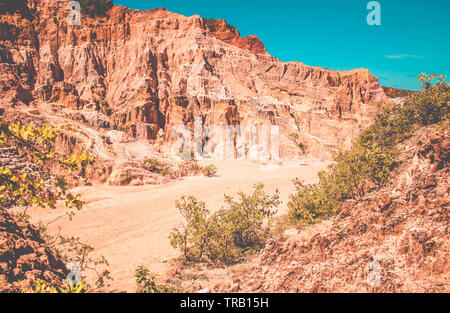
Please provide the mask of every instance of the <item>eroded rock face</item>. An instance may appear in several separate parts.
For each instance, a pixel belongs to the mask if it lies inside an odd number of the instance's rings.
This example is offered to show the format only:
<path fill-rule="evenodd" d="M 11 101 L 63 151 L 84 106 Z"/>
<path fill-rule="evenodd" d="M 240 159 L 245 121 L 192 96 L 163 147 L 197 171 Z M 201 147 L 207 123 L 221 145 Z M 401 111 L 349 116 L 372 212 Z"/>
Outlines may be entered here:
<path fill-rule="evenodd" d="M 298 133 L 312 155 L 324 159 L 330 159 L 330 152 L 338 147 L 349 146 L 352 140 L 371 119 L 377 110 L 376 104 L 386 97 L 376 78 L 363 69 L 346 72 L 331 71 L 294 62 L 282 62 L 268 54 L 264 46 L 256 36 L 241 37 L 238 31 L 224 21 L 203 19 L 196 15 L 187 17 L 160 9 L 141 11 L 114 6 L 105 16 L 94 18 L 83 16 L 81 26 L 69 26 L 66 21 L 66 1 L 29 0 L 27 9 L 32 13 L 6 13 L 0 15 L 0 54 L 1 62 L 0 79 L 4 86 L 0 93 L 5 106 L 15 101 L 28 102 L 32 100 L 60 102 L 71 108 L 83 107 L 87 103 L 107 102 L 112 112 L 110 127 L 116 129 L 123 126 L 134 129 L 133 134 L 144 139 L 154 139 L 159 130 L 164 130 L 166 142 L 173 142 L 172 131 L 177 125 L 183 124 L 193 129 L 194 118 L 201 118 L 206 126 L 215 124 L 232 125 L 276 125 L 280 127 L 281 157 L 296 157 L 301 151 L 289 138 L 290 133 Z"/>
<path fill-rule="evenodd" d="M 46 281 L 50 285 L 62 286 L 68 272 L 67 268 L 61 260 L 59 256 L 55 254 L 41 238 L 37 229 L 28 223 L 18 221 L 14 218 L 4 209 L 0 207 L 0 293 L 5 292 L 20 292 L 31 287 L 32 283 L 39 279 Z"/>
<path fill-rule="evenodd" d="M 238 30 L 234 27 L 228 24 L 227 24 L 225 20 L 209 19 L 203 19 L 204 25 L 208 31 L 220 40 L 233 45 L 242 49 L 247 50 L 256 54 L 264 54 L 269 55 L 264 45 L 257 36 L 253 35 L 247 36 L 242 38 Z"/>

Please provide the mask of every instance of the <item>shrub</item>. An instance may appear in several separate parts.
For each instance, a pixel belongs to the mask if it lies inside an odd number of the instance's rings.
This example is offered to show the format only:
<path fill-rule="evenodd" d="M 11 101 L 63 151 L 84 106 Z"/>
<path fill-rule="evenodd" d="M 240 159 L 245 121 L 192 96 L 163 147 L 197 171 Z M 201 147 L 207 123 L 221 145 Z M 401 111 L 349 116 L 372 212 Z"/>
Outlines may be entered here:
<path fill-rule="evenodd" d="M 82 281 L 77 284 L 78 285 L 73 285 L 70 281 L 68 282 L 67 287 L 61 287 L 53 286 L 49 284 L 43 280 L 39 279 L 38 279 L 32 284 L 31 288 L 25 290 L 24 293 L 86 293 L 88 292 L 84 289 L 84 285 Z"/>
<path fill-rule="evenodd" d="M 210 220 L 209 226 L 208 257 L 212 260 L 217 260 L 223 263 L 232 263 L 242 257 L 248 252 L 250 253 L 258 251 L 263 248 L 269 233 L 269 228 L 264 226 L 264 222 L 276 213 L 272 210 L 280 205 L 278 190 L 274 195 L 269 195 L 264 192 L 264 187 L 261 183 L 254 186 L 254 190 L 251 196 L 239 191 L 237 201 L 229 196 L 225 195 L 225 206 L 213 215 Z"/>
<path fill-rule="evenodd" d="M 434 75 L 428 76 L 423 74 L 419 78 L 423 83 L 421 92 L 411 94 L 403 105 L 394 105 L 385 108 L 376 118 L 373 124 L 365 130 L 355 142 L 351 149 L 347 151 L 340 151 L 334 154 L 335 163 L 329 166 L 328 171 L 319 172 L 319 183 L 312 185 L 307 185 L 299 181 L 295 181 L 296 193 L 292 194 L 288 204 L 290 217 L 294 220 L 300 220 L 306 223 L 314 223 L 337 212 L 346 199 L 358 199 L 371 190 L 380 188 L 388 182 L 390 175 L 396 164 L 396 145 L 410 136 L 416 128 L 436 123 L 447 118 L 449 114 L 448 105 L 450 100 L 449 85 L 444 81 L 445 77 L 441 75 Z M 437 80 L 435 85 L 430 84 L 433 80 Z"/>
<path fill-rule="evenodd" d="M 172 175 L 172 170 L 171 172 L 170 167 L 165 164 L 157 159 L 153 158 L 148 158 L 144 160 L 145 165 L 148 170 L 154 173 L 160 174 L 165 176 Z"/>
<path fill-rule="evenodd" d="M 55 199 L 64 199 L 66 207 L 70 210 L 66 213 L 71 220 L 76 210 L 81 210 L 83 203 L 79 194 L 74 195 L 70 192 L 65 176 L 53 177 L 51 185 L 43 181 L 50 176 L 50 168 L 57 164 L 67 171 L 83 171 L 95 161 L 84 151 L 67 155 L 61 155 L 53 150 L 53 145 L 60 132 L 54 127 L 48 125 L 36 126 L 31 123 L 27 124 L 0 120 L 0 147 L 17 147 L 19 153 L 26 156 L 27 160 L 40 166 L 40 170 L 31 173 L 21 168 L 9 168 L 7 164 L 0 164 L 0 206 L 7 207 L 17 204 L 23 207 L 23 212 L 19 212 L 16 216 L 21 220 L 26 220 L 30 217 L 26 213 L 30 207 L 46 207 L 55 208 Z M 106 259 L 101 257 L 93 259 L 89 255 L 95 248 L 83 244 L 74 238 L 54 237 L 47 234 L 46 229 L 51 222 L 44 226 L 39 227 L 41 237 L 53 251 L 62 257 L 63 261 L 79 261 L 81 270 L 93 270 L 97 272 L 97 265 L 108 265 Z M 29 292 L 55 292 L 74 293 L 83 292 L 84 288 L 82 283 L 75 286 L 69 284 L 66 288 L 51 286 L 41 280 L 36 280 Z M 109 279 L 109 272 L 105 271 L 98 276 L 97 285 L 102 287 L 106 279 Z M 66 255 L 73 253 L 72 257 Z"/>
<path fill-rule="evenodd" d="M 208 165 L 203 168 L 203 175 L 207 177 L 215 177 L 217 174 L 217 170 L 218 170 L 216 166 L 212 164 Z"/>
<path fill-rule="evenodd" d="M 54 127 L 46 125 L 38 127 L 31 123 L 26 125 L 19 122 L 14 123 L 0 119 L 0 148 L 5 147 L 17 147 L 21 154 L 26 155 L 28 160 L 40 166 L 41 171 L 34 173 L 26 173 L 25 171 L 13 169 L 4 164 L 0 164 L 0 203 L 7 206 L 16 203 L 26 208 L 31 207 L 55 207 L 55 200 L 53 196 L 62 197 L 66 198 L 66 207 L 71 208 L 81 209 L 82 203 L 79 195 L 74 195 L 69 191 L 65 177 L 63 176 L 58 177 L 54 186 L 49 186 L 44 183 L 45 174 L 49 173 L 51 166 L 56 164 L 65 169 L 74 171 L 79 170 L 83 171 L 86 167 L 95 161 L 83 151 L 81 154 L 75 153 L 69 156 L 59 154 L 53 150 L 53 145 L 60 132 Z"/>
<path fill-rule="evenodd" d="M 181 250 L 188 261 L 199 261 L 203 258 L 206 242 L 208 239 L 208 225 L 209 221 L 208 216 L 210 211 L 206 209 L 206 205 L 204 201 L 199 201 L 193 197 L 189 197 L 183 196 L 180 201 L 175 202 L 176 207 L 184 218 L 186 222 L 181 227 L 174 230 L 170 235 L 170 243 L 173 247 Z"/>
<path fill-rule="evenodd" d="M 318 221 L 322 218 L 331 214 L 335 204 L 332 198 L 325 193 L 325 189 L 319 184 L 305 184 L 299 180 L 295 180 L 294 183 L 296 187 L 296 193 L 290 196 L 290 201 L 288 202 L 289 216 L 292 220 L 300 220 L 307 224 L 314 223 Z"/>
<path fill-rule="evenodd" d="M 227 264 L 236 262 L 246 254 L 260 250 L 264 245 L 268 235 L 268 228 L 264 226 L 264 222 L 274 214 L 272 210 L 280 204 L 278 191 L 273 195 L 265 194 L 263 184 L 256 184 L 252 195 L 247 195 L 242 192 L 238 193 L 239 199 L 235 200 L 229 196 L 225 196 L 225 206 L 212 215 L 206 208 L 206 204 L 192 197 L 182 197 L 181 201 L 176 202 L 177 207 L 185 219 L 185 223 L 170 234 L 170 242 L 173 247 L 181 250 L 187 261 L 199 262 L 206 260 Z"/>
<path fill-rule="evenodd" d="M 152 273 L 145 267 L 141 265 L 135 271 L 135 275 L 137 286 L 137 293 L 172 293 L 177 292 L 176 288 L 165 285 L 158 285 L 156 281 L 157 277 L 154 273 Z"/>
<path fill-rule="evenodd" d="M 419 81 L 422 82 L 422 88 L 421 92 L 413 94 L 408 100 L 406 107 L 411 107 L 415 121 L 422 125 L 436 124 L 442 120 L 449 114 L 450 90 L 450 85 L 445 82 L 446 76 L 437 74 L 427 75 L 423 73 L 419 77 Z M 433 85 L 433 81 L 437 82 Z"/>

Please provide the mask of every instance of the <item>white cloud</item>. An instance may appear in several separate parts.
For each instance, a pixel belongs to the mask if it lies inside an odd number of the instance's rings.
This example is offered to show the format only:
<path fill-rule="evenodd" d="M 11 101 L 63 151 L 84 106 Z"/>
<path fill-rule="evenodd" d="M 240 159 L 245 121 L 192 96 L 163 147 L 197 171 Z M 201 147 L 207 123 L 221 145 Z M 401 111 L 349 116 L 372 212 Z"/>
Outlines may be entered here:
<path fill-rule="evenodd" d="M 415 55 L 407 54 L 397 54 L 395 55 L 386 55 L 385 58 L 392 59 L 400 59 L 409 58 L 418 59 L 422 59 L 425 57 Z"/>

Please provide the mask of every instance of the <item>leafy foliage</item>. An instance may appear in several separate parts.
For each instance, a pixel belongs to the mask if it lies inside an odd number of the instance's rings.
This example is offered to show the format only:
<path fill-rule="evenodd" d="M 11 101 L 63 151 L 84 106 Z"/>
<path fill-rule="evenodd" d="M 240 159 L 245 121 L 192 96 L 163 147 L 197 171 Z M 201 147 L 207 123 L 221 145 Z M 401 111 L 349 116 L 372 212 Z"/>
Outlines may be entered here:
<path fill-rule="evenodd" d="M 187 260 L 202 260 L 205 249 L 206 243 L 208 239 L 208 225 L 209 221 L 208 218 L 210 211 L 206 207 L 206 203 L 198 200 L 191 196 L 189 197 L 183 196 L 180 200 L 175 202 L 176 207 L 184 218 L 185 222 L 181 227 L 174 230 L 169 236 L 171 245 L 175 248 L 179 248 L 185 256 Z"/>
<path fill-rule="evenodd" d="M 242 192 L 238 193 L 238 201 L 229 196 L 225 195 L 224 207 L 213 214 L 207 209 L 205 203 L 194 198 L 183 196 L 181 200 L 176 202 L 176 206 L 185 219 L 185 223 L 170 234 L 170 242 L 173 247 L 181 250 L 187 261 L 199 262 L 206 260 L 227 264 L 236 262 L 246 254 L 257 251 L 263 247 L 268 235 L 268 229 L 263 223 L 275 213 L 272 209 L 276 208 L 280 203 L 278 191 L 273 195 L 265 194 L 263 184 L 256 184 L 252 195 L 247 195 Z"/>
<path fill-rule="evenodd" d="M 68 281 L 67 287 L 60 287 L 49 285 L 44 281 L 40 279 L 38 279 L 30 288 L 24 291 L 26 293 L 86 293 L 88 292 L 84 289 L 84 285 L 82 281 L 75 285 L 70 281 Z"/>
<path fill-rule="evenodd" d="M 329 166 L 328 171 L 319 172 L 319 184 L 308 185 L 298 180 L 294 181 L 296 188 L 296 193 L 292 194 L 288 206 L 290 210 L 290 217 L 294 220 L 300 220 L 307 224 L 316 222 L 337 212 L 346 199 L 357 199 L 363 196 L 369 191 L 380 188 L 388 182 L 390 175 L 396 164 L 396 145 L 407 138 L 419 127 L 437 123 L 442 120 L 448 119 L 449 113 L 448 105 L 450 100 L 449 84 L 445 82 L 445 77 L 441 75 L 427 75 L 423 74 L 418 78 L 423 84 L 421 92 L 411 94 L 403 105 L 397 104 L 384 108 L 382 113 L 377 116 L 373 124 L 364 131 L 350 150 L 337 152 L 334 156 L 335 163 Z M 432 84 L 435 79 L 436 83 Z"/>
<path fill-rule="evenodd" d="M 66 207 L 72 209 L 80 210 L 84 204 L 79 194 L 75 195 L 70 192 L 65 176 L 56 177 L 53 187 L 46 184 L 42 177 L 42 173 L 49 171 L 49 166 L 56 163 L 65 169 L 71 171 L 83 170 L 94 161 L 85 151 L 68 156 L 60 155 L 53 150 L 53 144 L 60 132 L 53 126 L 35 126 L 31 123 L 26 125 L 19 122 L 12 123 L 0 120 L 0 147 L 7 146 L 17 147 L 22 155 L 27 155 L 29 161 L 39 165 L 42 171 L 28 175 L 19 168 L 12 170 L 4 164 L 0 166 L 0 202 L 7 203 L 15 202 L 24 207 L 23 213 L 19 213 L 16 217 L 27 220 L 26 210 L 30 207 L 49 207 L 54 208 L 58 198 L 64 198 Z M 92 258 L 88 255 L 94 250 L 91 246 L 81 243 L 78 238 L 52 237 L 46 233 L 47 226 L 40 225 L 39 229 L 41 236 L 51 248 L 59 254 L 65 262 L 72 261 L 79 262 L 82 270 L 95 270 L 98 265 L 108 265 L 105 257 Z M 70 285 L 66 288 L 58 288 L 50 286 L 42 281 L 37 281 L 32 289 L 33 292 L 60 292 L 77 293 L 83 291 L 83 284 L 75 286 Z M 97 287 L 104 286 L 105 280 L 109 278 L 109 271 L 98 273 Z M 70 220 L 75 212 L 69 211 L 68 215 Z"/>
<path fill-rule="evenodd" d="M 147 170 L 148 170 L 154 173 L 160 174 L 166 176 L 172 175 L 172 171 L 171 171 L 170 167 L 165 164 L 157 159 L 153 158 L 148 158 L 144 160 Z"/>
<path fill-rule="evenodd" d="M 53 144 L 59 132 L 56 128 L 49 126 L 36 127 L 32 123 L 25 125 L 18 122 L 12 123 L 4 121 L 0 119 L 0 147 L 9 146 L 16 146 L 23 154 L 28 156 L 30 162 L 34 163 L 40 166 L 43 172 L 48 164 L 57 163 L 67 170 L 81 170 L 95 161 L 88 155 L 84 151 L 80 154 L 75 153 L 70 156 L 61 156 L 52 149 Z M 43 207 L 48 206 L 54 209 L 55 203 L 55 199 L 49 195 L 53 194 L 57 197 L 66 197 L 66 207 L 71 208 L 81 209 L 82 202 L 79 195 L 74 195 L 67 189 L 67 182 L 64 176 L 57 177 L 53 190 L 48 187 L 38 173 L 32 175 L 16 170 L 12 170 L 3 164 L 0 167 L 0 203 L 17 202 L 24 207 Z"/>
<path fill-rule="evenodd" d="M 137 293 L 174 293 L 178 291 L 176 288 L 166 285 L 158 285 L 156 281 L 157 277 L 154 273 L 152 273 L 145 267 L 141 265 L 135 271 L 135 275 L 136 281 L 138 288 Z"/>
<path fill-rule="evenodd" d="M 209 247 L 208 255 L 210 259 L 219 261 L 225 263 L 231 263 L 236 261 L 248 252 L 252 253 L 258 251 L 264 247 L 268 234 L 269 229 L 264 226 L 264 222 L 275 214 L 274 209 L 281 204 L 278 191 L 271 195 L 264 193 L 264 185 L 256 184 L 252 194 L 248 195 L 242 192 L 238 192 L 238 201 L 225 194 L 225 206 L 212 216 L 209 229 L 209 236 L 213 239 L 209 241 L 208 249 Z"/>
<path fill-rule="evenodd" d="M 205 166 L 202 171 L 203 171 L 203 175 L 207 177 L 215 177 L 217 174 L 217 170 L 218 170 L 216 166 L 212 164 Z"/>

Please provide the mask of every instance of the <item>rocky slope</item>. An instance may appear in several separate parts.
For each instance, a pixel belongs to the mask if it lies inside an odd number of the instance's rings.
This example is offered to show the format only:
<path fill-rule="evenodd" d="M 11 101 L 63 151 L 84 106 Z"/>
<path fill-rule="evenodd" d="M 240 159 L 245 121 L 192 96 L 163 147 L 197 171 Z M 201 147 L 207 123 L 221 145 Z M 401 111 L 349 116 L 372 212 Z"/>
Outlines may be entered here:
<path fill-rule="evenodd" d="M 4 209 L 0 207 L 0 293 L 5 292 L 19 292 L 31 287 L 31 283 L 39 279 L 45 280 L 50 285 L 55 285 L 62 286 L 68 272 L 64 264 L 61 260 L 48 246 L 41 238 L 37 229 L 28 223 L 18 221 L 13 217 Z"/>
<path fill-rule="evenodd" d="M 325 159 L 330 159 L 330 151 L 342 146 L 349 146 L 352 140 L 371 119 L 377 110 L 376 104 L 387 98 L 377 80 L 365 69 L 342 72 L 307 66 L 297 62 L 283 62 L 269 55 L 260 40 L 255 36 L 241 37 L 237 30 L 222 20 L 207 20 L 196 15 L 187 17 L 160 9 L 141 11 L 114 6 L 103 16 L 93 18 L 83 15 L 79 26 L 68 25 L 66 19 L 67 14 L 66 1 L 22 0 L 14 8 L 4 9 L 0 15 L 0 74 L 2 107 L 10 107 L 16 103 L 24 103 L 28 105 L 58 103 L 70 108 L 80 109 L 89 106 L 97 109 L 106 107 L 109 111 L 108 122 L 95 126 L 110 129 L 127 128 L 135 138 L 153 141 L 160 135 L 166 143 L 173 143 L 172 130 L 181 123 L 193 130 L 195 117 L 206 125 L 277 125 L 280 129 L 281 156 L 285 158 L 296 157 L 302 152 L 289 138 L 290 133 L 298 133 L 302 142 L 306 144 L 311 155 Z"/>
<path fill-rule="evenodd" d="M 253 264 L 239 275 L 230 274 L 220 283 L 213 285 L 206 283 L 192 290 L 198 290 L 202 287 L 208 287 L 208 291 L 277 292 L 449 292 L 450 269 L 449 202 L 450 183 L 449 179 L 450 143 L 448 136 L 432 127 L 421 131 L 400 146 L 402 162 L 388 185 L 380 191 L 369 194 L 359 201 L 352 200 L 346 202 L 339 215 L 334 219 L 290 237 L 285 241 L 271 240 Z"/>
<path fill-rule="evenodd" d="M 402 89 L 387 87 L 383 87 L 383 89 L 387 97 L 388 96 L 390 98 L 401 98 L 406 97 L 414 93 L 414 91 Z"/>

